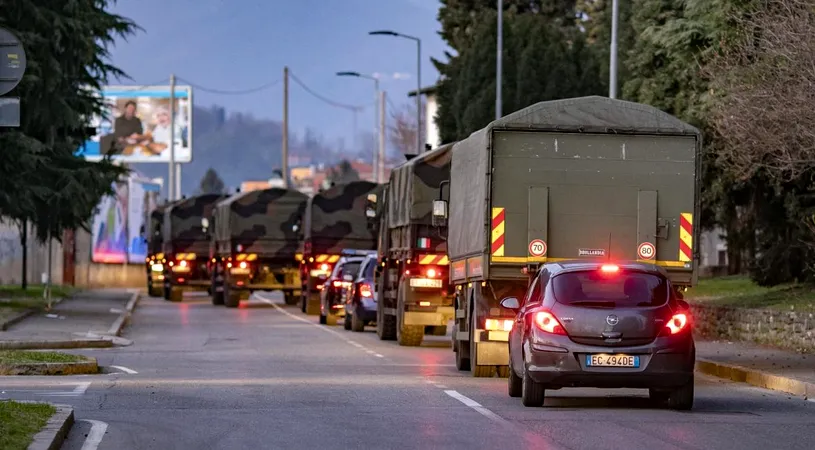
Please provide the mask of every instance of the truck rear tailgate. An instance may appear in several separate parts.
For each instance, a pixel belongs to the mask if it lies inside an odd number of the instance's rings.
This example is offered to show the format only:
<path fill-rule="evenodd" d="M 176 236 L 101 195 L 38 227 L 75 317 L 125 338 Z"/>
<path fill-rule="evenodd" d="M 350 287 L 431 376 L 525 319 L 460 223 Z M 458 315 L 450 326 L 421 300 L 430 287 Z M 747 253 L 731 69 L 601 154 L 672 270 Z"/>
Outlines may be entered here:
<path fill-rule="evenodd" d="M 506 264 L 581 259 L 644 260 L 664 266 L 678 283 L 690 282 L 694 249 L 693 217 L 697 190 L 697 142 L 694 136 L 670 136 L 502 131 L 495 131 L 492 140 L 491 185 L 492 231 L 490 243 L 491 264 Z"/>

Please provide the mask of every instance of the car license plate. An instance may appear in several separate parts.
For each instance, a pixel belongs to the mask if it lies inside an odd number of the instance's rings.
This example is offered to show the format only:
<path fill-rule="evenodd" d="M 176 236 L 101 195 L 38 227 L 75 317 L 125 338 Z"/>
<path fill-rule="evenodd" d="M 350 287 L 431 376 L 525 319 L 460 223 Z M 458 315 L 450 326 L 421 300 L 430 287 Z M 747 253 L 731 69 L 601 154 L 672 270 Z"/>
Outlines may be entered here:
<path fill-rule="evenodd" d="M 231 268 L 230 271 L 230 273 L 235 274 L 248 274 L 250 273 L 250 269 L 248 268 Z"/>
<path fill-rule="evenodd" d="M 418 278 L 412 278 L 410 281 L 410 287 L 435 288 L 442 288 L 442 280 L 438 279 Z"/>
<path fill-rule="evenodd" d="M 639 368 L 640 364 L 640 357 L 620 354 L 611 355 L 607 354 L 591 354 L 586 356 L 586 366 L 591 367 L 618 367 Z"/>

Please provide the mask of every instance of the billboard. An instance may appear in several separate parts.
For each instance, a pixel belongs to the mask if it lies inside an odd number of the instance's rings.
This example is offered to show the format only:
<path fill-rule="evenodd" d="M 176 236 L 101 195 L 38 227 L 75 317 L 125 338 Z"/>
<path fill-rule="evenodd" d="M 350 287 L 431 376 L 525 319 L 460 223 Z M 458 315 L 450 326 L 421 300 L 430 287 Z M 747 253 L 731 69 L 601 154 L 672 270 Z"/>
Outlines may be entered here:
<path fill-rule="evenodd" d="M 91 238 L 91 261 L 99 263 L 122 263 L 126 262 L 127 244 L 127 226 L 128 182 L 114 182 L 113 187 L 116 195 L 103 197 L 93 218 Z"/>
<path fill-rule="evenodd" d="M 160 185 L 149 180 L 135 177 L 131 177 L 128 181 L 129 185 L 128 189 L 127 220 L 127 234 L 128 238 L 127 259 L 129 263 L 144 263 L 147 253 L 147 243 L 142 233 L 142 229 L 149 229 L 149 215 L 155 209 L 157 202 L 157 197 L 160 191 Z"/>
<path fill-rule="evenodd" d="M 96 128 L 97 134 L 86 141 L 76 152 L 76 156 L 83 156 L 90 161 L 97 161 L 106 155 L 112 155 L 113 159 L 127 163 L 170 162 L 170 111 L 175 110 L 174 142 L 175 161 L 181 163 L 192 162 L 192 90 L 190 86 L 175 86 L 175 105 L 170 109 L 170 86 L 107 86 L 100 93 L 106 105 L 101 115 L 92 118 L 90 126 Z"/>

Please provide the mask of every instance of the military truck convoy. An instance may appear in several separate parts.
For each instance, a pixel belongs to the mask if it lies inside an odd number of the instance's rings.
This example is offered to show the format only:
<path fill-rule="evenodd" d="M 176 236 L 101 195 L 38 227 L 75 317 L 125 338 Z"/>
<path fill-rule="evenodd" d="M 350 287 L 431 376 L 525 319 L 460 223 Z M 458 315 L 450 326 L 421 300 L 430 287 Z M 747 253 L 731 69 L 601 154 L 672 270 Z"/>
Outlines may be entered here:
<path fill-rule="evenodd" d="M 379 234 L 378 251 L 380 264 L 376 284 L 378 292 L 377 333 L 382 340 L 396 339 L 402 346 L 420 346 L 425 334 L 444 336 L 447 331 L 447 324 L 454 317 L 453 299 L 454 295 L 449 283 L 446 232 L 446 227 L 434 227 L 432 221 L 432 206 L 442 184 L 449 179 L 452 150 L 452 145 L 446 145 L 414 158 L 392 171 L 384 199 L 379 209 Z"/>
<path fill-rule="evenodd" d="M 376 216 L 376 206 L 383 189 L 383 185 L 365 181 L 355 181 L 348 183 L 334 186 L 309 198 L 306 208 L 302 246 L 303 258 L 300 267 L 301 287 L 301 311 L 309 315 L 320 315 L 320 291 L 336 263 L 342 255 L 354 250 L 362 251 L 375 250 L 377 243 Z M 336 317 L 327 317 L 328 322 L 336 321 Z"/>
<path fill-rule="evenodd" d="M 205 224 L 207 218 L 212 216 L 212 211 L 215 205 L 224 196 L 215 194 L 208 194 L 180 200 L 169 205 L 164 209 L 164 216 L 162 220 L 162 261 L 166 260 L 163 266 L 163 295 L 166 300 L 181 301 L 184 291 L 210 291 L 211 283 L 207 268 L 210 243 Z"/>
<path fill-rule="evenodd" d="M 697 284 L 699 228 L 692 225 L 700 213 L 701 134 L 697 129 L 651 106 L 600 97 L 587 97 L 538 103 L 497 120 L 460 141 L 423 154 L 394 169 L 386 186 L 362 181 L 335 186 L 306 200 L 291 193 L 285 207 L 256 207 L 236 212 L 234 206 L 252 203 L 249 196 L 236 196 L 220 203 L 214 220 L 212 264 L 239 263 L 238 255 L 257 253 L 241 246 L 270 239 L 291 259 L 296 240 L 302 253 L 299 272 L 300 306 L 306 314 L 319 315 L 319 293 L 334 264 L 347 252 L 377 250 L 379 266 L 374 278 L 378 305 L 376 325 L 380 340 L 398 340 L 400 345 L 419 346 L 426 334 L 444 335 L 448 321 L 454 322 L 451 338 L 457 367 L 479 377 L 508 374 L 508 335 L 514 324 L 514 313 L 498 305 L 506 297 L 522 298 L 540 263 L 570 260 L 638 261 L 661 266 L 677 290 Z M 289 304 L 298 293 L 290 284 L 295 278 L 279 272 L 265 288 L 283 289 Z M 166 244 L 149 262 L 166 261 L 171 270 L 180 250 Z M 184 201 L 166 207 L 164 232 L 173 210 L 182 211 Z M 215 276 L 211 284 L 238 288 L 237 274 L 233 285 Z M 299 200 L 305 205 L 303 225 L 296 221 Z M 165 270 L 165 286 L 174 286 L 166 277 L 176 272 Z M 220 291 L 213 289 L 213 304 Z"/>
<path fill-rule="evenodd" d="M 286 304 L 293 305 L 300 296 L 301 283 L 299 269 L 301 255 L 297 253 L 301 233 L 299 229 L 306 207 L 308 196 L 296 190 L 279 188 L 267 189 L 239 193 L 218 203 L 207 225 L 211 237 L 209 254 L 208 273 L 212 285 L 211 296 L 213 305 L 225 304 L 229 308 L 237 307 L 241 298 L 247 298 L 254 290 L 283 291 Z"/>
<path fill-rule="evenodd" d="M 166 259 L 162 249 L 163 243 L 162 237 L 164 213 L 165 209 L 170 205 L 160 205 L 151 212 L 148 225 L 150 229 L 146 230 L 142 227 L 141 233 L 147 244 L 146 271 L 147 291 L 150 296 L 159 297 L 163 295 L 164 273 L 164 266 Z"/>

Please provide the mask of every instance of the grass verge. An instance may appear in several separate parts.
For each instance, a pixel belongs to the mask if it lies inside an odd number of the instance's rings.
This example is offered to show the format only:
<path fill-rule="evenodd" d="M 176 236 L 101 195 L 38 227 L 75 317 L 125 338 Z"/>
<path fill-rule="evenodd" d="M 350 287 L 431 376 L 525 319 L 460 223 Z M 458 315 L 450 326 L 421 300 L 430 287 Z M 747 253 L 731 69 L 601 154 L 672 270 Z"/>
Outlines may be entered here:
<path fill-rule="evenodd" d="M 815 311 L 815 290 L 812 286 L 797 284 L 786 284 L 770 287 L 762 287 L 757 285 L 746 276 L 729 276 L 707 279 L 700 279 L 699 284 L 685 293 L 685 298 L 691 302 L 721 306 L 726 306 L 761 309 L 790 310 L 798 310 Z"/>
<path fill-rule="evenodd" d="M 10 319 L 21 312 L 30 309 L 43 310 L 47 307 L 47 302 L 43 297 L 45 286 L 41 285 L 29 285 L 25 291 L 19 285 L 0 285 L 0 323 Z M 69 286 L 62 286 L 56 285 L 51 287 L 52 300 L 68 296 L 76 292 L 76 288 Z"/>
<path fill-rule="evenodd" d="M 7 364 L 21 364 L 44 363 L 69 363 L 86 361 L 86 358 L 76 355 L 51 351 L 38 351 L 16 350 L 0 350 L 0 365 Z"/>
<path fill-rule="evenodd" d="M 56 410 L 53 406 L 46 404 L 21 403 L 12 401 L 0 401 L 0 450 L 25 450 L 32 442 L 34 437 L 47 423 L 50 418 L 55 414 Z"/>

